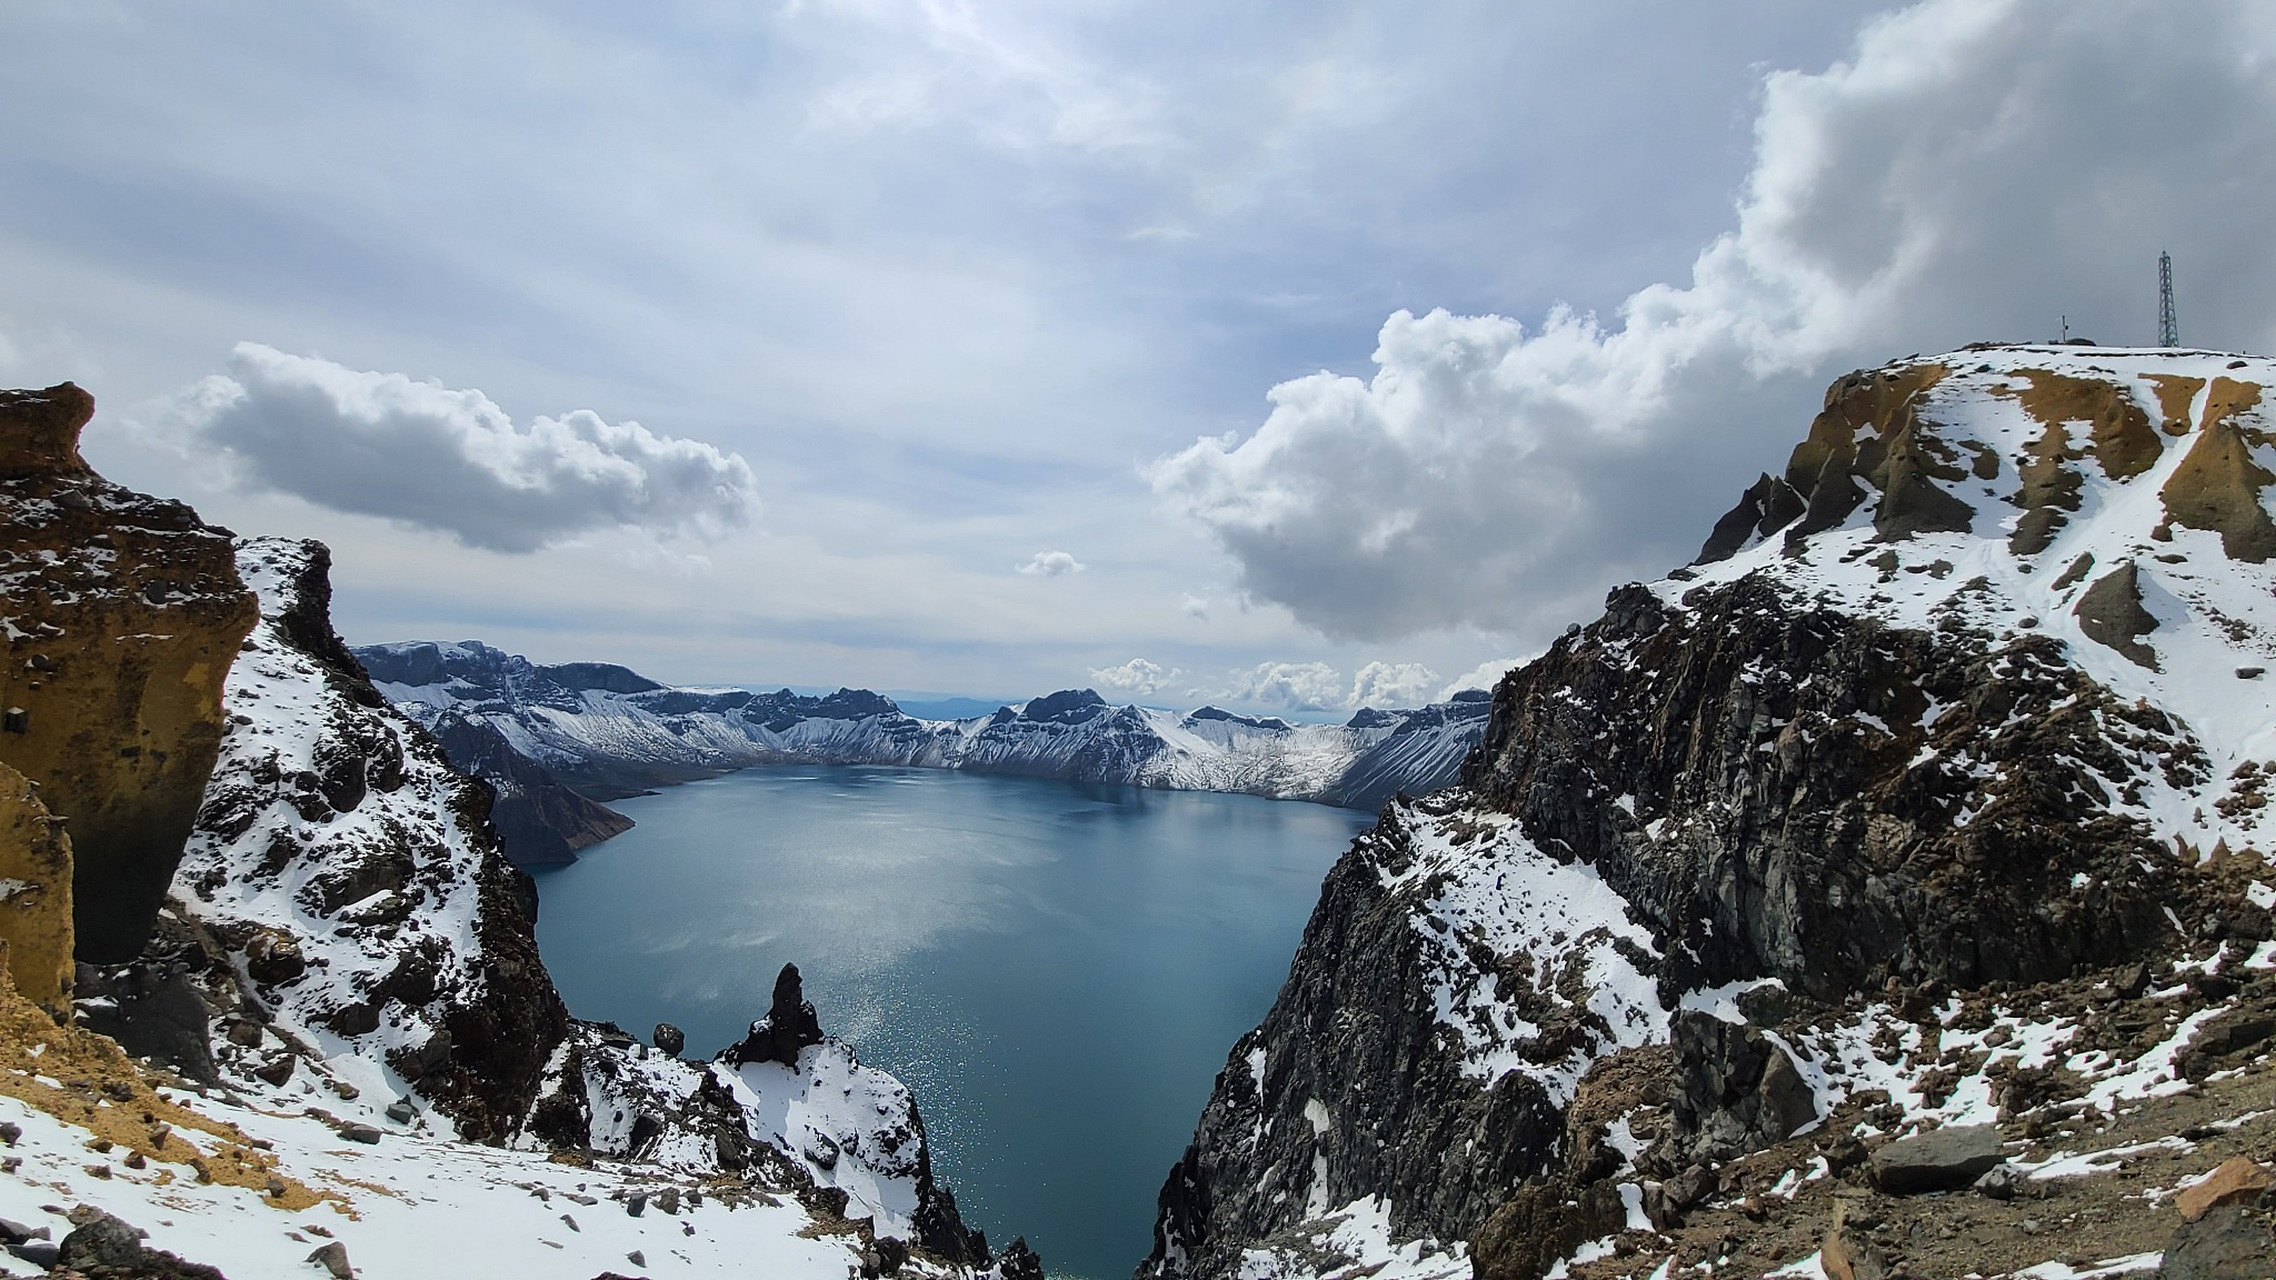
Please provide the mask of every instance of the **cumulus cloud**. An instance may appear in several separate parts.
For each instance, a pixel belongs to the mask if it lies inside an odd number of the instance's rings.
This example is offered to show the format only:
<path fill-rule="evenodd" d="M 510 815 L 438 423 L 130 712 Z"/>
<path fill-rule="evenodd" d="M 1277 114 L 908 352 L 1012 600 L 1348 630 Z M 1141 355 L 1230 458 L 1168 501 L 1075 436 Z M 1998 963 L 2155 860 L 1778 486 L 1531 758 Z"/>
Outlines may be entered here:
<path fill-rule="evenodd" d="M 2276 30 L 2246 1 L 2183 7 L 2069 5 L 2047 0 L 1932 0 L 1866 24 L 1850 58 L 1816 74 L 1777 72 L 1765 81 L 1752 171 L 1737 205 L 1736 226 L 1697 255 L 1688 284 L 1654 284 L 1630 295 L 1613 323 L 1557 308 L 1532 328 L 1506 317 L 1397 312 L 1382 327 L 1369 380 L 1320 373 L 1273 387 L 1270 413 L 1253 435 L 1203 439 L 1149 469 L 1156 492 L 1211 533 L 1238 562 L 1241 588 L 1330 636 L 1378 640 L 1462 625 L 1537 636 L 1589 611 L 1607 585 L 1688 560 L 1714 518 L 1754 472 L 1781 466 L 1830 373 L 1975 340 L 2050 337 L 2058 312 L 2091 317 L 2105 342 L 2149 342 L 2155 254 L 2170 245 L 2185 276 L 2194 267 L 2204 303 L 2188 340 L 2260 347 L 2276 336 L 2276 268 L 2257 220 L 2234 215 L 2276 187 Z"/>
<path fill-rule="evenodd" d="M 1438 692 L 1433 701 L 1446 701 L 1456 693 L 1467 690 L 1492 690 L 1505 674 L 1529 660 L 1524 658 L 1508 658 L 1488 661 L 1443 686 Z"/>
<path fill-rule="evenodd" d="M 1027 561 L 1015 567 L 1017 573 L 1027 576 L 1046 578 L 1058 578 L 1085 571 L 1086 566 L 1068 552 L 1058 550 L 1038 551 Z"/>
<path fill-rule="evenodd" d="M 1439 681 L 1438 674 L 1426 666 L 1414 663 L 1393 664 L 1378 661 L 1365 664 L 1356 675 L 1346 705 L 1350 707 L 1412 707 L 1428 701 L 1432 689 Z"/>
<path fill-rule="evenodd" d="M 1226 699 L 1251 705 L 1271 707 L 1295 711 L 1325 711 L 1341 709 L 1346 705 L 1347 694 L 1340 672 L 1325 663 L 1266 662 L 1246 671 L 1237 672 L 1223 694 Z"/>
<path fill-rule="evenodd" d="M 323 506 L 447 533 L 468 546 L 524 553 L 589 530 L 628 525 L 656 533 L 695 532 L 710 536 L 746 524 L 758 508 L 753 472 L 742 458 L 702 442 L 657 435 L 635 422 L 611 423 L 584 409 L 519 424 L 479 390 L 458 390 L 392 373 L 358 371 L 318 357 L 294 355 L 252 342 L 235 347 L 228 374 L 207 378 L 179 399 L 182 421 L 201 443 L 225 453 L 247 486 L 287 493 Z"/>
<path fill-rule="evenodd" d="M 1267 662 L 1236 673 L 1218 696 L 1237 703 L 1301 712 L 1341 711 L 1367 707 L 1413 707 L 1426 703 L 1439 678 L 1429 667 L 1414 663 L 1389 663 L 1378 661 L 1364 665 L 1348 684 L 1338 669 L 1322 662 Z"/>
<path fill-rule="evenodd" d="M 1094 687 L 1138 697 L 1152 696 L 1181 677 L 1184 673 L 1141 658 L 1134 658 L 1117 666 L 1090 670 L 1089 674 Z"/>

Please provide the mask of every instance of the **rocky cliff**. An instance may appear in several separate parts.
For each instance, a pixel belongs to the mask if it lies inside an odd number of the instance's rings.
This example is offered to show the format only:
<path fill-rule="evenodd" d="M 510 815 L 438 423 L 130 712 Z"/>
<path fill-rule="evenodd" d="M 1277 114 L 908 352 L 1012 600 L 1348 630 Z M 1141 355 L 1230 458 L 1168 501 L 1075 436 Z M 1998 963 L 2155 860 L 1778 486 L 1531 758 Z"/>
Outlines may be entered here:
<path fill-rule="evenodd" d="M 11 713 L 10 728 L 82 788 L 43 786 L 0 763 L 0 930 L 13 980 L 0 1005 L 0 1242 L 14 1258 L 71 1274 L 187 1277 L 324 1270 L 369 1276 L 644 1272 L 649 1254 L 700 1270 L 754 1267 L 769 1274 L 1041 1277 L 1032 1254 L 1016 1244 L 996 1263 L 933 1178 L 922 1123 L 907 1090 L 827 1036 L 789 982 L 790 1007 L 812 1026 L 785 1061 L 682 1061 L 678 1034 L 658 1027 L 655 1049 L 566 1015 L 536 950 L 531 884 L 502 857 L 487 786 L 452 769 L 434 738 L 382 698 L 329 624 L 328 555 L 320 544 L 260 538 L 234 547 L 182 507 L 124 493 L 90 474 L 69 451 L 87 406 L 69 389 L 13 396 L 1 535 L 11 551 L 10 623 L 28 657 L 16 679 L 49 699 Z M 165 848 L 156 829 L 139 832 L 144 861 L 99 869 L 123 878 L 162 862 L 174 892 L 135 915 L 117 891 L 94 921 L 138 949 L 72 965 L 76 811 L 48 812 L 56 793 L 103 798 L 97 814 L 171 812 L 131 789 L 140 778 L 168 797 L 200 741 L 202 801 Z M 57 511 L 115 520 L 85 529 L 85 546 L 49 545 L 79 527 Z"/>
<path fill-rule="evenodd" d="M 960 1265 L 987 1261 L 986 1243 L 963 1228 L 947 1191 L 935 1185 L 914 1098 L 892 1077 L 860 1065 L 845 1046 L 815 1032 L 807 1049 L 760 1076 L 728 1050 L 717 1067 L 650 1050 L 614 1029 L 570 1020 L 536 952 L 534 888 L 503 856 L 485 785 L 452 769 L 434 738 L 383 700 L 329 626 L 328 555 L 319 543 L 257 538 L 239 546 L 240 571 L 259 596 L 262 615 L 228 684 L 231 719 L 205 807 L 177 878 L 179 916 L 203 938 L 219 1074 L 242 1089 L 315 1087 L 431 1107 L 463 1139 L 593 1153 L 697 1178 L 736 1177 L 821 1197 L 817 1204 Z M 859 1084 L 861 1103 L 817 1108 L 816 1139 L 783 1125 L 791 1100 Z M 802 1007 L 791 975 L 790 1009 Z"/>
<path fill-rule="evenodd" d="M 69 383 L 39 391 L 0 391 L 0 585 L 9 658 L 0 668 L 0 759 L 40 784 L 47 809 L 68 821 L 74 854 L 76 943 L 81 958 L 98 962 L 127 961 L 141 950 L 197 811 L 217 752 L 223 680 L 255 617 L 254 603 L 236 576 L 229 532 L 203 524 L 184 504 L 132 492 L 96 476 L 77 452 L 78 435 L 93 413 L 92 397 Z"/>
<path fill-rule="evenodd" d="M 1699 562 L 1660 582 L 1614 590 L 1602 615 L 1505 679 L 1458 789 L 1392 806 L 1329 875 L 1284 989 L 1263 1024 L 1234 1048 L 1187 1154 L 1165 1183 L 1149 1276 L 1293 1277 L 1375 1267 L 1377 1276 L 1662 1276 L 1697 1263 L 1748 1274 L 1981 1274 L 2206 1248 L 2167 1205 L 2177 1187 L 2236 1151 L 2266 1153 L 2276 968 L 2264 785 L 2276 741 L 2276 579 L 2263 538 L 2276 442 L 2258 395 L 2270 362 L 2206 353 L 1983 347 L 1844 377 L 1780 475 L 1765 474 L 1712 532 Z M 1920 1165 L 2005 1173 L 1974 1207 L 1908 1198 Z M 2068 1212 L 2068 1240 L 2035 1240 L 2036 1221 Z M 1952 1151 L 1916 1153 L 1930 1130 L 1950 1130 Z M 1965 1229 L 1972 1257 L 1945 1248 Z"/>
<path fill-rule="evenodd" d="M 39 798 L 36 785 L 7 765 L 0 763 L 0 940 L 6 948 L 8 974 L 16 990 L 27 1000 L 56 1018 L 68 1017 L 74 979 L 71 848 L 64 821 L 51 814 Z"/>

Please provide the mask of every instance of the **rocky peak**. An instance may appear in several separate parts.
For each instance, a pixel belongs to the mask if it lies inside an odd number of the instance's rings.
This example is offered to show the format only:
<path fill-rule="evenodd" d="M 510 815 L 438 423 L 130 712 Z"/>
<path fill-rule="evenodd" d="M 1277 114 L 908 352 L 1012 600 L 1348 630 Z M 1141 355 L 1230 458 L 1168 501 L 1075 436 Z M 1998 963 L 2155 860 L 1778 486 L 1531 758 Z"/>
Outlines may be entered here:
<path fill-rule="evenodd" d="M 1033 700 L 1026 704 L 1019 715 L 1022 720 L 1040 723 L 1074 723 L 1089 719 L 1107 708 L 1105 700 L 1092 689 L 1077 689 L 1056 692 Z"/>
<path fill-rule="evenodd" d="M 824 1041 L 816 1008 L 803 997 L 801 976 L 795 963 L 786 963 L 777 976 L 768 1015 L 753 1023 L 748 1037 L 724 1055 L 731 1063 L 774 1062 L 797 1068 L 800 1049 Z"/>
<path fill-rule="evenodd" d="M 1329 874 L 1286 985 L 1261 1026 L 1233 1047 L 1189 1150 L 1164 1183 L 1149 1276 L 1452 1274 L 1467 1262 L 1482 1280 L 1670 1274 L 1697 1264 L 1797 1275 L 1817 1244 L 1783 1208 L 1808 1178 L 1844 1197 L 1897 1193 L 1914 1132 L 1948 1127 L 1971 1161 L 2009 1159 L 2073 1115 L 2103 1119 L 2244 1071 L 2221 1125 L 2260 1123 L 2276 978 L 2268 792 L 2276 758 L 2276 583 L 2267 538 L 2276 435 L 2260 396 L 2276 361 L 2206 352 L 1982 346 L 1839 378 L 1783 471 L 1762 473 L 1685 570 L 1609 592 L 1602 614 L 1502 680 L 1460 789 L 1393 803 Z M 1851 1235 L 1835 1211 L 1824 1266 L 1899 1274 L 1957 1274 L 1921 1236 Z M 2020 1236 L 1997 1244 L 2006 1271 L 2046 1259 Z M 2158 1196 L 2137 1187 L 2119 1218 Z"/>
<path fill-rule="evenodd" d="M 77 952 L 90 961 L 130 960 L 146 941 L 196 814 L 221 736 L 223 681 L 257 611 L 236 571 L 229 532 L 202 523 L 188 506 L 123 489 L 88 470 L 76 447 L 93 410 L 92 397 L 68 383 L 44 391 L 0 392 L 0 595 L 8 659 L 0 665 L 0 759 L 39 784 L 46 809 L 69 823 L 74 863 L 73 905 Z"/>

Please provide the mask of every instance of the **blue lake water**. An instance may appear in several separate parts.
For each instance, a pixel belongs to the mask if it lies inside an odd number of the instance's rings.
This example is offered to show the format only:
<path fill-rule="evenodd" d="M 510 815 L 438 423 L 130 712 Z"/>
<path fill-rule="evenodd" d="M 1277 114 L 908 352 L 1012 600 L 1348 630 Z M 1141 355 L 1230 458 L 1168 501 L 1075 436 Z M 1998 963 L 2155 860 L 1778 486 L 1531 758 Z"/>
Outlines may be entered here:
<path fill-rule="evenodd" d="M 780 965 L 797 962 L 824 1026 L 915 1089 L 943 1176 L 971 1222 L 998 1244 L 1024 1233 L 1055 1277 L 1125 1277 L 1148 1250 L 1159 1183 L 1182 1151 L 1232 1042 L 1261 1018 L 1282 980 L 1325 870 L 1373 815 L 1302 803 L 908 769 L 783 767 L 750 770 L 619 803 L 639 826 L 539 879 L 541 952 L 573 1013 L 617 1022 L 642 1036 L 659 1019 L 684 1028 L 691 1056 L 735 1042 L 765 1009 Z"/>

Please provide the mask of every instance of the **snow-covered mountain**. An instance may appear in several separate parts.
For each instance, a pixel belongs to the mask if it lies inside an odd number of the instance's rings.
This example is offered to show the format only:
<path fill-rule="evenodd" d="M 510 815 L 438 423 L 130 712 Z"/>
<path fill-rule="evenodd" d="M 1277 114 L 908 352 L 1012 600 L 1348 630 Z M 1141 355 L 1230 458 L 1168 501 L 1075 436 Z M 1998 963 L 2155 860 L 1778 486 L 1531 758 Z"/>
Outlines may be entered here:
<path fill-rule="evenodd" d="M 501 743 L 565 787 L 600 801 L 735 768 L 774 763 L 890 764 L 1191 790 L 1225 791 L 1371 808 L 1400 791 L 1421 793 L 1450 783 L 1483 729 L 1489 694 L 1475 690 L 1420 710 L 1363 710 L 1343 725 L 1298 725 L 1206 707 L 1185 714 L 1107 702 L 1090 689 L 1063 691 L 967 720 L 937 721 L 909 717 L 884 695 L 848 688 L 826 696 L 666 687 L 622 667 L 596 663 L 544 666 L 472 641 L 453 644 L 418 642 L 363 647 L 355 651 L 385 696 L 438 735 L 460 765 L 491 779 L 502 793 L 501 811 L 515 815 L 532 786 L 456 745 L 476 737 Z M 526 864 L 544 860 L 517 849 L 509 826 L 509 851 Z"/>
<path fill-rule="evenodd" d="M 932 1176 L 929 1143 L 910 1091 L 824 1032 L 791 967 L 754 995 L 751 1035 L 706 1061 L 660 1025 L 645 1046 L 614 1027 L 569 1018 L 536 951 L 532 884 L 503 857 L 485 785 L 451 768 L 434 737 L 386 703 L 330 627 L 326 552 L 316 543 L 230 540 L 183 508 L 101 482 L 75 452 L 93 402 L 70 386 L 0 396 L 0 543 L 47 588 L 8 596 L 13 682 L 41 697 L 10 709 L 0 753 L 0 1097 L 0 1273 L 129 1278 L 736 1275 L 1043 1278 L 1038 1260 L 1018 1242 L 994 1257 Z M 105 878 L 123 847 L 126 878 L 158 878 L 160 893 L 74 894 L 75 877 Z M 90 821 L 85 864 L 74 847 L 80 818 L 124 811 L 144 815 L 122 846 L 113 823 Z M 179 783 L 192 774 L 203 801 L 174 814 Z"/>
<path fill-rule="evenodd" d="M 1163 1189 L 1151 1277 L 1615 1277 L 2125 1273 L 2263 1275 L 2276 1241 L 2246 1207 L 2175 1213 L 2225 1160 L 2241 1206 L 2276 1135 L 2276 919 L 2268 785 L 2276 753 L 2276 420 L 2263 396 L 2276 362 L 2226 354 L 2065 346 L 1978 346 L 1843 377 L 1782 473 L 1764 475 L 1712 532 L 1699 562 L 1659 582 L 1613 590 L 1604 615 L 1505 678 L 1460 788 L 1391 806 L 1330 873 L 1285 987 L 1262 1025 L 1233 1048 L 1189 1150 Z M 1981 1196 L 1915 1196 L 1966 1187 L 1990 1170 Z"/>

